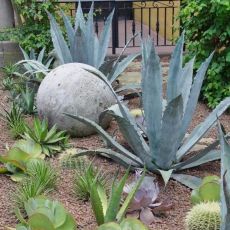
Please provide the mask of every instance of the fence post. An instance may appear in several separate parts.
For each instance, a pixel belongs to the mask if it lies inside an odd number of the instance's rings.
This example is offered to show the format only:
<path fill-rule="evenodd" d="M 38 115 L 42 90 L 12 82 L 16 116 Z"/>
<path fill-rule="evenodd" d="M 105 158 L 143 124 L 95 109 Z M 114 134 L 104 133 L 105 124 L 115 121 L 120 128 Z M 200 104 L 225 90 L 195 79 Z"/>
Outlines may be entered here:
<path fill-rule="evenodd" d="M 114 10 L 114 14 L 112 24 L 112 54 L 116 54 L 116 49 L 118 46 L 118 8 L 116 0 L 114 0 L 112 5 Z"/>

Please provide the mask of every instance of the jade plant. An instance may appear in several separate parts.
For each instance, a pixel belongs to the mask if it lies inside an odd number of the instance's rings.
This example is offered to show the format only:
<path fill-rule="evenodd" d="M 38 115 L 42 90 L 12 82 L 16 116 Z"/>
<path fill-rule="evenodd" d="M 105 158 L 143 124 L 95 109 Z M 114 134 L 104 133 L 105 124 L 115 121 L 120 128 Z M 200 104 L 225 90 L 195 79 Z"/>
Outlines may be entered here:
<path fill-rule="evenodd" d="M 19 181 L 22 180 L 27 172 L 27 165 L 31 160 L 38 159 L 42 159 L 44 158 L 44 154 L 42 154 L 42 150 L 40 145 L 31 141 L 27 140 L 19 140 L 14 144 L 12 148 L 8 150 L 7 154 L 3 156 L 0 156 L 0 162 L 4 164 L 2 165 L 0 169 L 0 173 L 5 173 L 10 175 L 11 179 L 15 181 Z"/>
<path fill-rule="evenodd" d="M 44 197 L 39 197 L 35 198 L 32 198 L 28 200 L 25 204 L 25 208 L 28 219 L 26 220 L 24 219 L 20 213 L 18 213 L 17 217 L 21 223 L 17 225 L 16 230 L 34 230 L 38 229 L 47 230 L 76 230 L 77 228 L 76 222 L 70 213 L 66 211 L 62 204 L 56 201 L 51 201 Z"/>
<path fill-rule="evenodd" d="M 25 140 L 28 140 L 40 145 L 42 149 L 42 153 L 43 153 L 47 156 L 51 156 L 51 154 L 58 152 L 67 147 L 68 137 L 65 131 L 58 131 L 55 125 L 50 129 L 48 127 L 48 122 L 45 120 L 41 121 L 37 118 L 34 118 L 33 128 L 27 125 L 23 136 Z"/>
<path fill-rule="evenodd" d="M 126 229 L 133 230 L 148 230 L 148 228 L 138 220 L 133 218 L 125 218 L 127 219 L 123 219 L 120 224 L 119 224 L 115 222 L 110 222 L 102 225 L 97 228 L 97 230 L 128 230 Z"/>
<path fill-rule="evenodd" d="M 193 190 L 191 196 L 191 200 L 193 205 L 203 202 L 215 201 L 218 202 L 220 201 L 220 179 L 218 176 L 208 176 L 204 177 L 201 184 L 198 188 Z"/>
<path fill-rule="evenodd" d="M 191 133 L 187 136 L 188 129 L 195 111 L 204 77 L 214 53 L 211 54 L 201 65 L 194 78 L 193 71 L 194 58 L 183 66 L 182 63 L 183 58 L 184 32 L 178 41 L 173 53 L 170 63 L 169 75 L 167 84 L 166 101 L 166 106 L 164 106 L 162 73 L 161 69 L 160 60 L 156 53 L 155 48 L 151 39 L 144 41 L 142 47 L 142 100 L 146 129 L 140 130 L 133 117 L 126 106 L 122 104 L 106 78 L 100 71 L 94 71 L 94 74 L 100 77 L 110 88 L 117 100 L 117 104 L 106 111 L 114 117 L 118 124 L 119 128 L 130 148 L 126 148 L 114 140 L 115 139 L 93 121 L 75 114 L 65 114 L 92 127 L 97 131 L 112 149 L 103 148 L 93 151 L 84 151 L 80 154 L 88 154 L 95 153 L 102 154 L 109 157 L 126 166 L 131 164 L 133 167 L 140 168 L 146 166 L 147 170 L 161 174 L 166 183 L 171 177 L 192 188 L 196 188 L 201 183 L 201 179 L 189 175 L 181 174 L 177 174 L 176 172 L 198 166 L 207 162 L 220 159 L 220 155 L 218 150 L 211 150 L 218 145 L 219 141 L 216 141 L 206 148 L 194 156 L 188 155 L 193 146 L 202 138 L 215 123 L 217 119 L 230 105 L 230 96 L 223 100 L 202 123 L 195 127 Z M 148 138 L 143 138 L 142 133 Z"/>
<path fill-rule="evenodd" d="M 98 225 L 103 225 L 101 224 L 112 222 L 116 222 L 121 223 L 132 200 L 135 194 L 143 179 L 145 173 L 143 173 L 143 174 L 132 189 L 132 190 L 128 195 L 122 204 L 120 208 L 122 196 L 122 192 L 129 174 L 129 169 L 128 169 L 125 174 L 121 179 L 121 180 L 116 183 L 116 176 L 112 184 L 111 193 L 108 199 L 105 188 L 99 184 L 98 184 L 96 179 L 95 178 L 94 182 L 91 187 L 90 196 L 90 200 L 95 217 Z"/>
<path fill-rule="evenodd" d="M 186 223 L 186 230 L 220 230 L 221 223 L 220 206 L 219 202 L 207 202 L 205 203 L 201 203 L 194 206 L 187 215 L 185 223 Z"/>
<path fill-rule="evenodd" d="M 89 13 L 85 16 L 82 10 L 80 1 L 79 1 L 77 10 L 76 15 L 74 28 L 69 18 L 61 11 L 65 27 L 68 40 L 67 43 L 65 40 L 61 30 L 56 21 L 54 17 L 48 12 L 51 28 L 51 34 L 55 51 L 58 57 L 61 65 L 63 64 L 75 62 L 87 64 L 101 70 L 107 77 L 107 78 L 112 84 L 117 78 L 125 69 L 139 54 L 132 54 L 121 60 L 124 50 L 120 56 L 112 62 L 112 68 L 111 65 L 111 60 L 107 61 L 105 60 L 110 40 L 111 28 L 114 11 L 112 11 L 105 21 L 103 29 L 98 38 L 94 30 L 94 4 L 92 3 Z M 124 49 L 126 48 L 127 44 Z"/>

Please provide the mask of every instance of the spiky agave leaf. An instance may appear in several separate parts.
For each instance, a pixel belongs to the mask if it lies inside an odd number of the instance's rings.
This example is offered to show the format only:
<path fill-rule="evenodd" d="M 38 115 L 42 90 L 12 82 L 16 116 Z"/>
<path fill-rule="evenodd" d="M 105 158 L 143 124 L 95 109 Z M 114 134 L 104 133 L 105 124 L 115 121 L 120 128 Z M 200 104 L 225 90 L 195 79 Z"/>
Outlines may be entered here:
<path fill-rule="evenodd" d="M 230 176 L 230 146 L 226 139 L 225 139 L 222 128 L 219 122 L 218 123 L 219 134 L 221 149 L 221 197 L 221 215 L 222 219 L 221 224 L 221 230 L 228 230 L 230 227 L 230 188 L 229 184 Z"/>

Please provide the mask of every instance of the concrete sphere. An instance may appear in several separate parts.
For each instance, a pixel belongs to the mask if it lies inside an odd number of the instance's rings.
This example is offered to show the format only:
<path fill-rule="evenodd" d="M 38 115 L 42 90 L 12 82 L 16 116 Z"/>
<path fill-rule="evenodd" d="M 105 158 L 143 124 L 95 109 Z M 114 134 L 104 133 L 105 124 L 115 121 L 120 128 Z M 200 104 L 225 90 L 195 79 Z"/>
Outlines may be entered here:
<path fill-rule="evenodd" d="M 66 130 L 72 136 L 83 137 L 95 133 L 94 129 L 86 125 L 63 114 L 63 113 L 67 113 L 75 115 L 79 115 L 87 118 L 99 123 L 99 115 L 106 109 L 115 103 L 115 98 L 108 86 L 98 77 L 82 68 L 86 67 L 92 70 L 96 70 L 94 67 L 79 63 L 68 63 L 60 66 L 51 71 L 43 80 L 38 90 L 37 97 L 37 106 L 39 117 L 47 119 L 50 127 L 56 124 L 60 130 Z M 108 126 L 111 118 L 107 117 L 99 124 L 104 128 Z"/>

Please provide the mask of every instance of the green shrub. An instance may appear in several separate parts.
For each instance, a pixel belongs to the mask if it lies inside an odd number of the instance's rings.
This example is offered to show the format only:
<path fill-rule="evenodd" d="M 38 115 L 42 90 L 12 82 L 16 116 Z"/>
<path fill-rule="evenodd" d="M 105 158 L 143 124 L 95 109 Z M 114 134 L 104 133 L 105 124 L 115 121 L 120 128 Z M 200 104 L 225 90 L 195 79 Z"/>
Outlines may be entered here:
<path fill-rule="evenodd" d="M 56 0 L 44 1 L 38 4 L 36 0 L 12 0 L 19 13 L 23 19 L 23 24 L 12 33 L 12 39 L 18 42 L 22 48 L 29 52 L 32 47 L 35 51 L 40 50 L 45 46 L 47 51 L 52 50 L 52 43 L 49 28 L 49 24 L 47 15 L 46 10 L 50 12 L 54 13 L 57 7 Z"/>
<path fill-rule="evenodd" d="M 210 65 L 202 90 L 202 98 L 207 102 L 209 107 L 214 108 L 221 100 L 230 95 L 230 26 L 229 22 L 230 8 L 230 0 L 213 0 L 209 1 L 205 0 L 184 0 L 180 14 L 180 18 L 182 23 L 182 27 L 186 30 L 186 38 L 187 36 L 186 47 L 188 53 L 187 57 L 192 57 L 196 54 L 196 70 L 204 58 L 208 57 L 209 53 L 215 49 L 216 49 L 216 53 Z"/>

